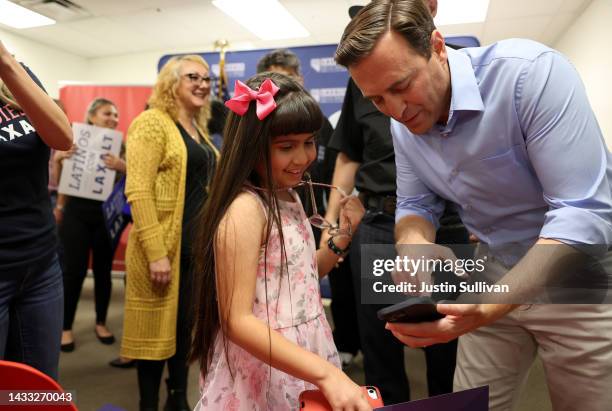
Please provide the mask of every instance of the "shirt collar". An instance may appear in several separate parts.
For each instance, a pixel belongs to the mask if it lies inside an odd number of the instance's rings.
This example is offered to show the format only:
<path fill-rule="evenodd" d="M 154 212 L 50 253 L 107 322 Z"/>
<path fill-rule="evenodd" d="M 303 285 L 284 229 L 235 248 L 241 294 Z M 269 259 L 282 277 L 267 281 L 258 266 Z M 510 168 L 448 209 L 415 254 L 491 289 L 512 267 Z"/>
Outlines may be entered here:
<path fill-rule="evenodd" d="M 451 79 L 451 101 L 450 108 L 451 112 L 462 111 L 484 111 L 484 106 L 472 64 L 470 59 L 465 53 L 446 47 Z"/>
<path fill-rule="evenodd" d="M 467 111 L 484 111 L 484 106 L 478 85 L 475 76 L 472 64 L 470 59 L 466 54 L 448 47 L 446 47 L 451 80 L 451 99 L 447 123 L 443 125 L 438 124 L 436 128 L 436 132 L 448 137 L 451 133 L 457 120 L 456 112 Z"/>

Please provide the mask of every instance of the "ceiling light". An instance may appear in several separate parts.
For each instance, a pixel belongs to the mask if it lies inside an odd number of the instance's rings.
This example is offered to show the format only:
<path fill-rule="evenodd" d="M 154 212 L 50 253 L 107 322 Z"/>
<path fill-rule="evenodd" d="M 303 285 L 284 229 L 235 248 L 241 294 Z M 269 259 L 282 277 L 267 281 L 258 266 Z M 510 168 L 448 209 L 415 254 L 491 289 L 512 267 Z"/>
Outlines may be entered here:
<path fill-rule="evenodd" d="M 7 0 L 0 0 L 0 23 L 15 28 L 20 29 L 43 26 L 55 24 L 55 20 L 49 18 L 40 14 L 18 5 Z"/>
<path fill-rule="evenodd" d="M 263 40 L 274 40 L 307 37 L 311 34 L 287 11 L 287 9 L 276 0 L 212 0 L 213 6 L 214 5 L 258 37 Z"/>
<path fill-rule="evenodd" d="M 485 21 L 489 4 L 489 0 L 439 0 L 437 11 L 437 15 L 434 19 L 436 26 L 440 26 L 457 24 L 474 23 Z"/>

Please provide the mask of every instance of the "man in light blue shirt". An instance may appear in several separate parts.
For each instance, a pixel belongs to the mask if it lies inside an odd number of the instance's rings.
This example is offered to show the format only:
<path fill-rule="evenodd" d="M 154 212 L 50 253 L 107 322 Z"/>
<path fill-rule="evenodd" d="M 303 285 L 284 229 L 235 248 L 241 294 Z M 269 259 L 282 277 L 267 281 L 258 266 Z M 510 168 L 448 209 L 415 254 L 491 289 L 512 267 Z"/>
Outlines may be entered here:
<path fill-rule="evenodd" d="M 391 127 L 396 155 L 397 185 L 396 239 L 398 244 L 432 244 L 445 199 L 456 203 L 465 226 L 490 248 L 502 265 L 512 267 L 523 255 L 507 251 L 507 244 L 517 244 L 527 248 L 537 245 L 555 244 L 554 253 L 529 271 L 517 269 L 532 264 L 537 255 L 534 247 L 502 280 L 529 298 L 531 292 L 545 285 L 556 263 L 585 244 L 593 254 L 604 255 L 612 242 L 612 161 L 576 70 L 563 55 L 540 44 L 525 40 L 506 40 L 484 48 L 448 50 L 422 0 L 374 0 L 346 27 L 335 58 L 348 68 L 354 81 L 379 110 L 393 118 Z M 388 324 L 388 328 L 405 344 L 418 348 L 460 337 L 455 389 L 490 384 L 491 410 L 509 410 L 515 404 L 520 387 L 537 351 L 543 359 L 554 409 L 608 410 L 612 399 L 612 311 L 607 305 L 519 306 L 512 304 L 438 305 L 438 310 L 447 317 L 435 322 L 415 324 Z M 589 386 L 588 396 L 575 388 Z"/>

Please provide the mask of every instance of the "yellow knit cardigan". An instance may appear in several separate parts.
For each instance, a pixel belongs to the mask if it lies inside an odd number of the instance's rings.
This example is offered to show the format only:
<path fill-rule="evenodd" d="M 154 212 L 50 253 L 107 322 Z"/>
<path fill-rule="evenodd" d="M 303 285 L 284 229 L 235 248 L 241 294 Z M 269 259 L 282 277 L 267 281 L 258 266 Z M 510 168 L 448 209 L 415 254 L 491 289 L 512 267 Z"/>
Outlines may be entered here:
<path fill-rule="evenodd" d="M 121 355 L 128 358 L 155 360 L 167 359 L 175 354 L 180 264 L 180 249 L 186 178 L 187 153 L 183 139 L 173 119 L 165 113 L 155 108 L 144 112 L 135 119 L 128 130 L 127 149 L 126 195 L 131 207 L 134 224 L 129 237 L 126 253 L 126 283 L 125 309 Z M 149 263 L 158 260 L 167 255 L 171 265 L 171 282 L 165 289 L 154 288 L 150 278 Z"/>

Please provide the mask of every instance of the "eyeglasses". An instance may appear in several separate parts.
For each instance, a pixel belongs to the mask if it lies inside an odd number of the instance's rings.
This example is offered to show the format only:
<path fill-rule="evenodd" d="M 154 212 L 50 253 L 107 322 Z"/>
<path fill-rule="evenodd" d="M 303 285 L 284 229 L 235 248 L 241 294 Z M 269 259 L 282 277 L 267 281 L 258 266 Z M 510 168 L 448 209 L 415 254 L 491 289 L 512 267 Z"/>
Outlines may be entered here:
<path fill-rule="evenodd" d="M 308 188 L 312 212 L 308 219 L 311 224 L 312 225 L 322 230 L 328 230 L 329 235 L 333 236 L 340 235 L 345 235 L 352 236 L 352 231 L 350 221 L 347 229 L 340 228 L 338 224 L 334 224 L 326 220 L 322 215 L 318 213 L 314 191 L 314 186 L 337 190 L 343 198 L 348 196 L 341 188 L 328 184 L 311 182 L 312 180 L 309 173 L 304 173 L 304 181 L 300 182 L 296 187 L 300 186 L 304 186 Z"/>
<path fill-rule="evenodd" d="M 311 211 L 308 219 L 311 225 L 322 230 L 328 230 L 329 235 L 332 236 L 343 235 L 352 236 L 352 229 L 349 221 L 348 228 L 344 229 L 339 227 L 339 224 L 334 224 L 326 220 L 322 215 L 318 213 L 314 191 L 314 186 L 337 190 L 342 198 L 348 197 L 345 191 L 339 187 L 332 185 L 312 182 L 311 178 L 309 173 L 304 173 L 305 180 L 290 188 L 305 187 L 309 190 L 309 199 Z M 266 191 L 266 189 L 249 184 L 249 187 L 261 191 Z M 285 187 L 283 190 L 287 190 Z"/>
<path fill-rule="evenodd" d="M 208 83 L 212 80 L 210 76 L 200 76 L 199 74 L 195 73 L 188 73 L 183 75 L 185 77 L 189 79 L 190 83 L 200 85 L 204 82 Z"/>

